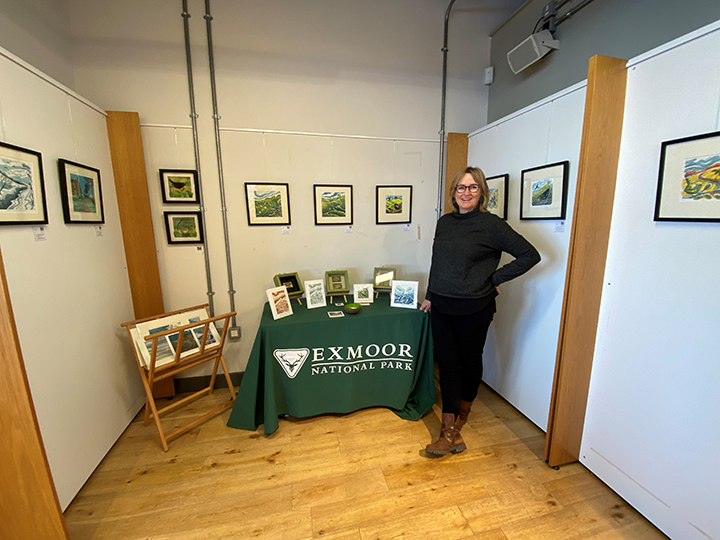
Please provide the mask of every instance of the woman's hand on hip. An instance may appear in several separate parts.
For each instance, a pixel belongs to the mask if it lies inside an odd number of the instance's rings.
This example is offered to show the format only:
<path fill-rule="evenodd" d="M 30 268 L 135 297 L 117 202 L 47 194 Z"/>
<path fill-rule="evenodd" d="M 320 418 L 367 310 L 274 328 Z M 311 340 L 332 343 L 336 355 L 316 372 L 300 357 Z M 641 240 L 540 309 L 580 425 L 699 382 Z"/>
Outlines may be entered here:
<path fill-rule="evenodd" d="M 431 302 L 427 299 L 423 301 L 420 307 L 420 310 L 426 312 L 426 313 L 430 311 L 431 307 Z"/>

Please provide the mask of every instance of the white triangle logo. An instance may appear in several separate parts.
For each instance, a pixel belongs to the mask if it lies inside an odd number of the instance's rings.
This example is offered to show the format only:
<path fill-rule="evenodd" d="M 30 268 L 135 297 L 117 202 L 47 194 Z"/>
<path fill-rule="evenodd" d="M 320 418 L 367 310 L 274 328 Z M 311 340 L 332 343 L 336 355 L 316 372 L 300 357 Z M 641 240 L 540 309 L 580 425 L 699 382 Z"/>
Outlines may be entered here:
<path fill-rule="evenodd" d="M 289 378 L 295 378 L 309 355 L 309 349 L 305 348 L 303 349 L 278 349 L 274 350 L 273 355 L 281 366 Z"/>

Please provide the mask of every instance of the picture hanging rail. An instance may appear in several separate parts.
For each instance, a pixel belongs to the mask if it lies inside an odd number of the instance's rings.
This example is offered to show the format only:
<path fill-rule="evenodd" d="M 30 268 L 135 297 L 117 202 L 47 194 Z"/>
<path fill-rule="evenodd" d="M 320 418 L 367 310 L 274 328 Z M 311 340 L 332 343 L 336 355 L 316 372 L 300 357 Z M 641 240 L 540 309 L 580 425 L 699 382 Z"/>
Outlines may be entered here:
<path fill-rule="evenodd" d="M 291 221 L 290 217 L 289 188 L 287 183 L 245 183 L 245 191 L 247 207 L 248 224 L 251 226 L 274 225 L 290 225 Z"/>
<path fill-rule="evenodd" d="M 720 222 L 720 131 L 663 142 L 661 148 L 660 166 L 656 198 L 654 221 L 716 222 Z"/>
<path fill-rule="evenodd" d="M 48 224 L 43 170 L 41 154 L 36 151 L 0 142 L 0 225 L 23 225 Z"/>
<path fill-rule="evenodd" d="M 520 219 L 531 220 L 564 220 L 566 216 L 567 192 L 569 169 L 569 160 L 524 170 L 521 174 L 521 194 Z"/>
<path fill-rule="evenodd" d="M 503 220 L 507 220 L 508 198 L 509 174 L 504 174 L 486 178 L 490 193 L 487 207 L 489 212 L 496 214 Z"/>
<path fill-rule="evenodd" d="M 353 187 L 350 185 L 316 185 L 313 186 L 314 193 L 315 225 L 353 225 Z"/>
<path fill-rule="evenodd" d="M 164 204 L 198 204 L 198 178 L 196 170 L 178 169 L 160 169 L 159 173 L 161 184 L 162 199 Z"/>
<path fill-rule="evenodd" d="M 58 160 L 60 184 L 60 190 L 64 219 L 65 223 L 89 223 L 100 224 L 105 223 L 100 174 L 98 169 L 63 159 Z"/>

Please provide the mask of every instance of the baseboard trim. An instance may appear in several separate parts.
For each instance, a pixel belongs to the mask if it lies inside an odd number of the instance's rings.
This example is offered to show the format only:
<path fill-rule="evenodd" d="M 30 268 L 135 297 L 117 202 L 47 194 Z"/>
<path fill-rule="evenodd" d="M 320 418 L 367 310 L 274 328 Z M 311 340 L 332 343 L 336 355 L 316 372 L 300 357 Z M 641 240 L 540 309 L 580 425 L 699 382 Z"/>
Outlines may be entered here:
<path fill-rule="evenodd" d="M 200 376 L 184 378 L 174 378 L 174 384 L 176 393 L 190 393 L 199 391 L 206 387 L 210 384 L 211 376 L 206 374 L 205 376 Z M 230 377 L 236 392 L 245 372 L 230 373 Z M 218 375 L 216 378 L 214 388 L 216 389 L 227 388 L 228 385 L 224 376 Z"/>

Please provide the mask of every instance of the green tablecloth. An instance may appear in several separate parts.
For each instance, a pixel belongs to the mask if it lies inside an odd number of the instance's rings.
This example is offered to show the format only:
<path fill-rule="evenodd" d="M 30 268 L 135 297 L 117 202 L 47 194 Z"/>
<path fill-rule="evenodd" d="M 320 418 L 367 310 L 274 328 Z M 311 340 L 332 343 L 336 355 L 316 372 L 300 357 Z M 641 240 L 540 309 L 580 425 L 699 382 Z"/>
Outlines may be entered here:
<path fill-rule="evenodd" d="M 267 303 L 229 421 L 227 426 L 254 431 L 262 423 L 266 434 L 271 434 L 278 429 L 278 416 L 284 414 L 296 417 L 306 417 L 327 413 L 346 413 L 373 406 L 388 407 L 403 419 L 418 420 L 430 409 L 435 399 L 432 345 L 429 316 L 418 309 L 396 308 L 389 307 L 389 295 L 381 294 L 374 303 L 363 307 L 360 314 L 330 319 L 327 312 L 344 309 L 333 305 L 310 310 L 293 300 L 293 315 L 274 321 Z"/>

